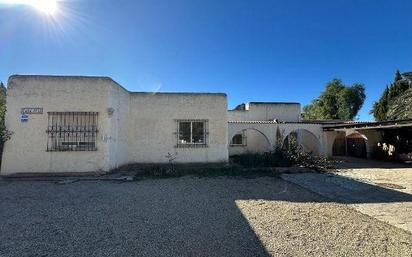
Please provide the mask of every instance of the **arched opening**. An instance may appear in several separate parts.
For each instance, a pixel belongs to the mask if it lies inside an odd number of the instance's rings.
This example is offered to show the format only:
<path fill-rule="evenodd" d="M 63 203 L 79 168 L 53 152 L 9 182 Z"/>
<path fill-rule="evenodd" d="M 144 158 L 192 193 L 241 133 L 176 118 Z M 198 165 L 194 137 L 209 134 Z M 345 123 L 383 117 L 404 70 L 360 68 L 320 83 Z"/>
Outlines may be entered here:
<path fill-rule="evenodd" d="M 234 134 L 230 140 L 229 145 L 229 156 L 244 154 L 249 153 L 262 153 L 272 151 L 270 142 L 268 138 L 265 134 L 258 130 L 253 128 L 247 128 L 249 129 L 244 129 Z"/>
<path fill-rule="evenodd" d="M 345 156 L 346 154 L 346 139 L 345 132 L 338 132 L 338 133 L 335 139 L 334 140 L 332 148 L 332 156 Z"/>
<path fill-rule="evenodd" d="M 297 129 L 288 134 L 284 140 L 283 145 L 283 147 L 287 147 L 286 148 L 290 147 L 293 142 L 295 142 L 300 146 L 303 151 L 317 155 L 321 154 L 320 153 L 320 142 L 318 138 L 311 132 L 305 129 Z"/>
<path fill-rule="evenodd" d="M 347 136 L 346 135 L 346 139 L 347 155 L 349 156 L 361 158 L 367 158 L 367 138 L 363 134 L 356 132 Z"/>

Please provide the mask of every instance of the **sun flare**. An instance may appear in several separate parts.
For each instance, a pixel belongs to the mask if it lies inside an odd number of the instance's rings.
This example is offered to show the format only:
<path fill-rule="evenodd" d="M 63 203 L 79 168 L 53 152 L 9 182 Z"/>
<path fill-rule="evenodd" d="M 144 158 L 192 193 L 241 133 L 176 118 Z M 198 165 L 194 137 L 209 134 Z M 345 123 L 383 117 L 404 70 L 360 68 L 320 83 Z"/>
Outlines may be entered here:
<path fill-rule="evenodd" d="M 56 0 L 34 0 L 29 4 L 31 5 L 37 9 L 49 15 L 51 15 L 55 14 L 58 8 Z"/>
<path fill-rule="evenodd" d="M 58 9 L 58 0 L 4 0 L 2 1 L 0 0 L 0 3 L 13 4 L 19 4 L 28 5 L 33 7 L 43 13 L 47 15 L 54 15 Z"/>

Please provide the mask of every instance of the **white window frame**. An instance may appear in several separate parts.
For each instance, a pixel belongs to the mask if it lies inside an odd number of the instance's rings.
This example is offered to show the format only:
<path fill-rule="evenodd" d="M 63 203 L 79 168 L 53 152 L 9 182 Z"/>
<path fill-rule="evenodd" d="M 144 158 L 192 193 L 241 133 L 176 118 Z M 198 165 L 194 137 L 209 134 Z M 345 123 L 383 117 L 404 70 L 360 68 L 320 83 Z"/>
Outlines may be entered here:
<path fill-rule="evenodd" d="M 208 120 L 202 119 L 189 119 L 185 120 L 176 120 L 177 128 L 176 139 L 177 137 L 177 147 L 207 147 L 208 145 Z M 202 122 L 203 124 L 203 143 L 197 143 L 193 142 L 193 123 L 196 122 Z M 180 123 L 184 123 L 182 122 L 190 122 L 190 141 L 192 142 L 188 142 L 184 143 L 180 142 Z"/>

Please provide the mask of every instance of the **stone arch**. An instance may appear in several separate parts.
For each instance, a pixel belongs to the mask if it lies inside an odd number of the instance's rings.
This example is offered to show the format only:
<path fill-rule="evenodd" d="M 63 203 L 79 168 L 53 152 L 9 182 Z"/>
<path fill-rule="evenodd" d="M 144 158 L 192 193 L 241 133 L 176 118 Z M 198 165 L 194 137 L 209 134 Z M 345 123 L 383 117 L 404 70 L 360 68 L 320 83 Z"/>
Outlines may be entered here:
<path fill-rule="evenodd" d="M 273 147 L 271 142 L 268 136 L 262 131 L 256 128 L 250 127 L 246 127 L 244 128 L 240 128 L 231 133 L 229 137 L 229 155 L 241 154 L 249 152 L 253 152 L 260 153 L 271 151 Z M 234 137 L 242 133 L 243 140 L 241 145 L 235 145 L 231 144 Z"/>
<path fill-rule="evenodd" d="M 289 143 L 288 143 L 291 137 L 294 136 L 296 137 L 298 144 L 302 147 L 305 152 L 312 152 L 313 154 L 320 155 L 321 153 L 321 143 L 318 137 L 311 131 L 307 129 L 303 128 L 297 128 L 292 130 L 284 137 L 282 147 L 287 147 Z"/>

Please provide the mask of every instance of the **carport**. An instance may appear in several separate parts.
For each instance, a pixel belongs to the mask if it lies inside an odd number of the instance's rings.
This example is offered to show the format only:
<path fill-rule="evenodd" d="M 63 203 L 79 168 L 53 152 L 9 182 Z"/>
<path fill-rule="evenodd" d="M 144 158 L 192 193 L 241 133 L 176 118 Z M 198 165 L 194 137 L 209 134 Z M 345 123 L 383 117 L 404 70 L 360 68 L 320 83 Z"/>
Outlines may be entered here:
<path fill-rule="evenodd" d="M 376 122 L 357 122 L 330 124 L 324 125 L 323 129 L 328 136 L 332 156 L 350 156 L 364 158 L 370 158 L 385 159 L 407 161 L 412 161 L 412 119 L 407 120 L 392 121 Z"/>

